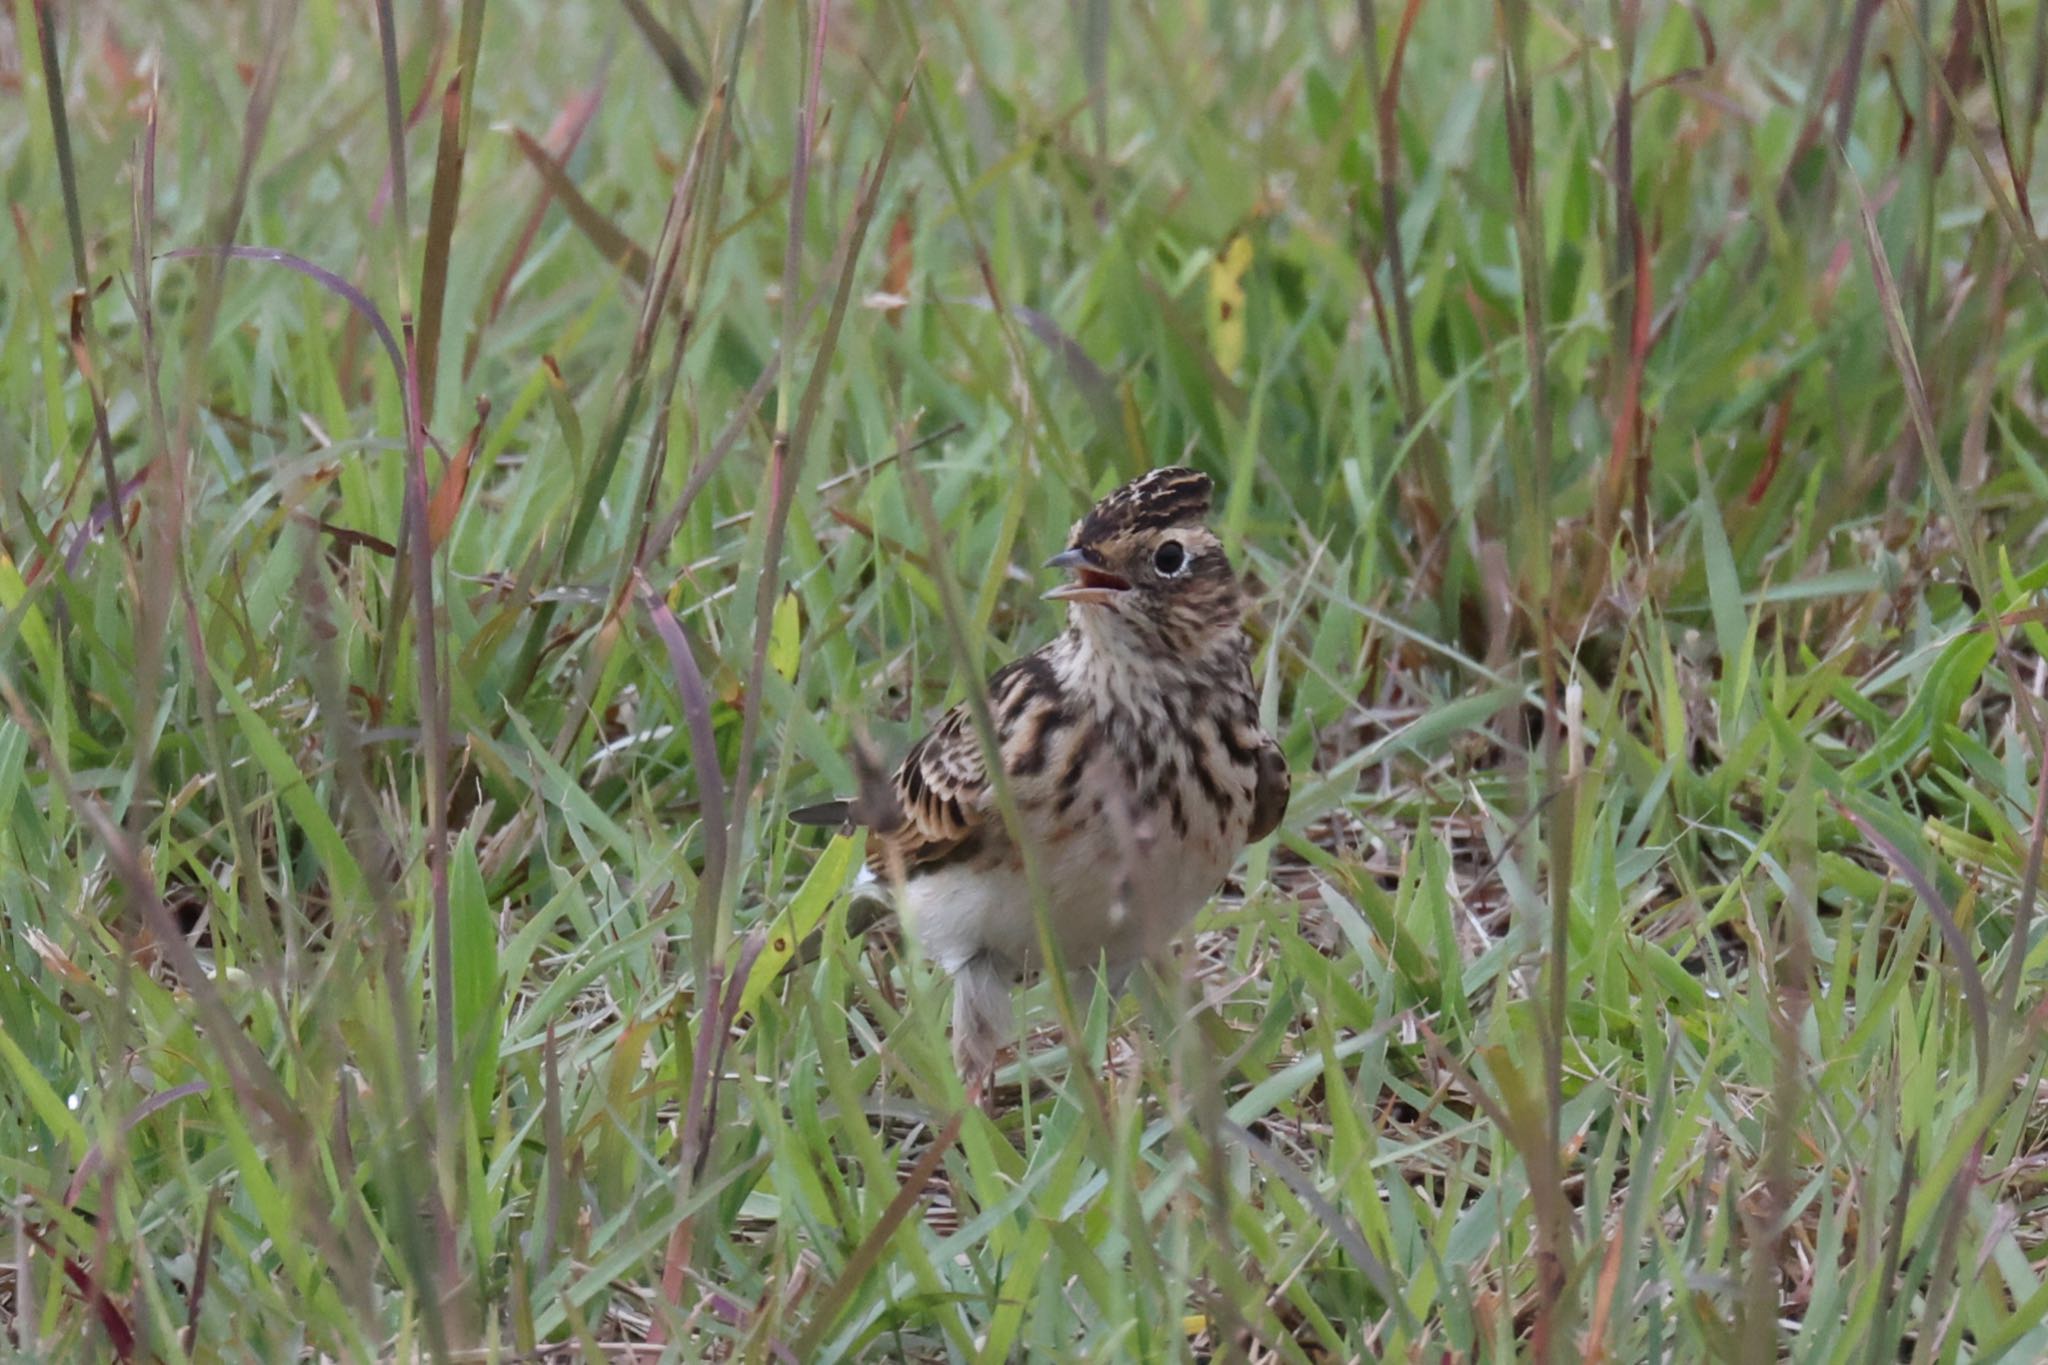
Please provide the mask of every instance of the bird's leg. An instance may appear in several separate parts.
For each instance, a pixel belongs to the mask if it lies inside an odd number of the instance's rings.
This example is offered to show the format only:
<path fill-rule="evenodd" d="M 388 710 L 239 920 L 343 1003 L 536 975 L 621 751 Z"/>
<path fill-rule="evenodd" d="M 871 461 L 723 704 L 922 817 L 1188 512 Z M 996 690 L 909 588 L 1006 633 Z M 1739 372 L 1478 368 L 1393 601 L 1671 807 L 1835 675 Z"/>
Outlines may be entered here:
<path fill-rule="evenodd" d="M 1123 1032 L 1119 1026 L 1121 996 L 1127 983 L 1128 967 L 1105 959 L 1072 974 L 1070 981 L 1075 1015 L 1080 1031 L 1071 1041 L 1072 1065 L 1097 1068 L 1110 1095 L 1119 1093 L 1120 1083 L 1136 1073 L 1124 1065 L 1119 1044 Z M 1099 999 L 1105 1012 L 1101 1052 L 1093 1047 L 1092 1014 Z"/>
<path fill-rule="evenodd" d="M 1093 1002 L 1102 981 L 1100 966 L 1083 966 L 1069 971 L 1066 978 L 1075 1023 L 1077 1027 L 1076 1035 L 1068 1041 L 1075 1055 L 1080 1056 L 1084 1049 Z"/>
<path fill-rule="evenodd" d="M 1138 1077 L 1143 1071 L 1144 1035 L 1149 1031 L 1156 1046 L 1167 1049 L 1183 1013 L 1177 990 L 1179 978 L 1170 954 L 1155 950 L 1117 965 L 1108 978 L 1118 997 L 1128 990 L 1135 995 L 1138 1007 L 1124 1036 L 1129 1050 L 1129 1075 Z M 1112 1042 L 1109 1061 L 1110 1074 L 1117 1073 L 1116 1051 Z"/>
<path fill-rule="evenodd" d="M 952 1049 L 956 1064 L 969 1089 L 970 1100 L 980 1102 L 992 1081 L 997 1055 L 1014 1030 L 1009 976 L 988 952 L 974 955 L 953 974 L 955 992 Z"/>

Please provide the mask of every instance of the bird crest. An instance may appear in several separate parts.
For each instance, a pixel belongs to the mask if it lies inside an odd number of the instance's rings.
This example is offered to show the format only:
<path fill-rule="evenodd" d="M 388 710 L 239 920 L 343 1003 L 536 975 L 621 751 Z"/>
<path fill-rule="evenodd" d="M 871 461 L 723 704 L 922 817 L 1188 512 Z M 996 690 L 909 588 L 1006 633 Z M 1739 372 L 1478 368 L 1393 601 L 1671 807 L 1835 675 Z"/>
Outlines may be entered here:
<path fill-rule="evenodd" d="M 1191 468 L 1173 466 L 1154 470 L 1104 496 L 1073 528 L 1069 542 L 1078 545 L 1096 543 L 1141 530 L 1201 524 L 1211 511 L 1213 484 L 1209 476 Z"/>

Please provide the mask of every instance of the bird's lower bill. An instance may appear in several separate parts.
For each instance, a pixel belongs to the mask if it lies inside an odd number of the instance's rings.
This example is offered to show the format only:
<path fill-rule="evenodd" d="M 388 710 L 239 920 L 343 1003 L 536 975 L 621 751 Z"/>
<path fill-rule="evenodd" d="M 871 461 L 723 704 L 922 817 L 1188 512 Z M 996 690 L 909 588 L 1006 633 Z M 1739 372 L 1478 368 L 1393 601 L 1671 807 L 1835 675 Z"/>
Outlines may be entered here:
<path fill-rule="evenodd" d="M 1131 590 L 1131 583 L 1123 577 L 1108 570 L 1100 554 L 1092 549 L 1076 546 L 1064 550 L 1047 561 L 1045 567 L 1070 570 L 1074 576 L 1072 581 L 1054 588 L 1043 595 L 1044 599 L 1106 606 Z"/>
<path fill-rule="evenodd" d="M 1080 567 L 1074 581 L 1057 586 L 1043 594 L 1044 599 L 1098 605 L 1109 605 L 1130 591 L 1130 584 L 1119 576 L 1087 567 Z"/>

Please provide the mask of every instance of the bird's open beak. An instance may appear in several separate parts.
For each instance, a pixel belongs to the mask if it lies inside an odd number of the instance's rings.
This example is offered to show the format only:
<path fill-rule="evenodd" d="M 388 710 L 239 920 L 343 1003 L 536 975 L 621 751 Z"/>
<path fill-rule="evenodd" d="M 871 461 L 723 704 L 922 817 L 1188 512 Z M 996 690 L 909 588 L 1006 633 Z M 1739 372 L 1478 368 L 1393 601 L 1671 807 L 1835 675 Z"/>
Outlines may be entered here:
<path fill-rule="evenodd" d="M 1092 550 L 1076 547 L 1062 551 L 1047 561 L 1045 567 L 1071 570 L 1075 575 L 1075 580 L 1060 585 L 1043 594 L 1045 599 L 1099 605 L 1109 604 L 1132 588 L 1127 580 L 1102 568 L 1101 556 Z"/>

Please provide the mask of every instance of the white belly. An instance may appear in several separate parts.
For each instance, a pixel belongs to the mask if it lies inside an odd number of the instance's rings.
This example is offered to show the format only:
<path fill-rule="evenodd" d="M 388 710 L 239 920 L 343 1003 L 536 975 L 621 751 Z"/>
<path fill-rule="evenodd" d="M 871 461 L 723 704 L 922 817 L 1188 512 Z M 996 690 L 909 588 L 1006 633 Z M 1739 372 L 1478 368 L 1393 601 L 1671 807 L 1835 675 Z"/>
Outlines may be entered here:
<path fill-rule="evenodd" d="M 1196 818 L 1184 840 L 1168 828 L 1111 828 L 1113 821 L 1096 820 L 1062 838 L 1040 834 L 1038 861 L 1046 892 L 1048 925 L 1069 971 L 1107 965 L 1113 981 L 1148 956 L 1166 947 L 1220 888 L 1246 836 L 1244 829 L 1228 830 Z M 1021 866 L 1014 859 L 991 866 L 962 863 L 921 874 L 905 888 L 905 907 L 913 935 L 926 955 L 951 973 L 983 953 L 1012 974 L 1034 971 L 1044 960 L 1030 890 Z"/>

